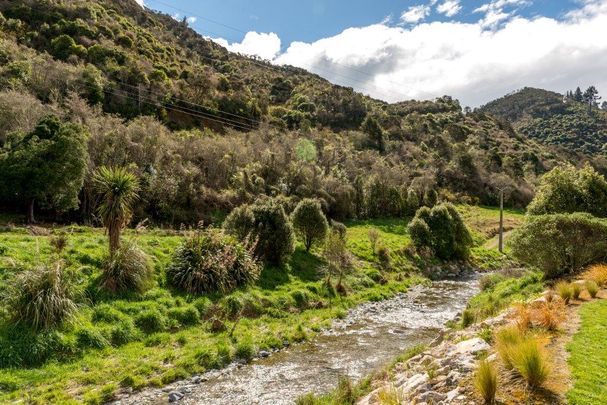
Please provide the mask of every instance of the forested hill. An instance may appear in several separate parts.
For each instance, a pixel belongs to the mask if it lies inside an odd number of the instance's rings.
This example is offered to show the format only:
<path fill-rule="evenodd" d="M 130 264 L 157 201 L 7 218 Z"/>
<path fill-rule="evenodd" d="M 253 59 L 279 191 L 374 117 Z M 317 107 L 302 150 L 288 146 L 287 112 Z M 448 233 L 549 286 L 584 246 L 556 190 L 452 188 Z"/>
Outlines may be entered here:
<path fill-rule="evenodd" d="M 578 88 L 576 92 L 571 92 L 566 96 L 554 92 L 531 88 L 526 88 L 491 102 L 480 108 L 480 112 L 488 113 L 512 123 L 517 132 L 524 136 L 538 141 L 544 144 L 558 146 L 571 151 L 581 152 L 590 155 L 607 155 L 607 111 L 599 108 L 592 95 L 584 93 Z"/>
<path fill-rule="evenodd" d="M 234 207 L 263 195 L 282 196 L 287 208 L 303 196 L 320 198 L 327 213 L 334 218 L 365 217 L 399 215 L 438 192 L 444 200 L 494 203 L 498 187 L 509 184 L 508 204 L 522 206 L 531 200 L 536 179 L 560 161 L 585 161 L 584 156 L 556 150 L 517 135 L 509 124 L 481 112 L 464 114 L 458 102 L 446 96 L 434 101 L 407 101 L 391 105 L 365 96 L 297 68 L 278 66 L 230 53 L 169 16 L 142 9 L 133 0 L 44 0 L 0 1 L 0 204 L 18 212 L 29 203 L 57 219 L 94 220 L 92 173 L 100 166 L 126 166 L 141 179 L 140 202 L 136 218 L 171 224 L 221 218 Z M 80 132 L 86 135 L 85 173 L 78 173 L 79 157 L 48 149 L 54 140 Z M 72 159 L 73 179 L 62 172 L 55 183 L 27 180 L 53 169 L 40 166 L 53 159 L 58 167 L 67 167 L 60 159 Z M 56 121 L 40 121 L 50 113 Z"/>

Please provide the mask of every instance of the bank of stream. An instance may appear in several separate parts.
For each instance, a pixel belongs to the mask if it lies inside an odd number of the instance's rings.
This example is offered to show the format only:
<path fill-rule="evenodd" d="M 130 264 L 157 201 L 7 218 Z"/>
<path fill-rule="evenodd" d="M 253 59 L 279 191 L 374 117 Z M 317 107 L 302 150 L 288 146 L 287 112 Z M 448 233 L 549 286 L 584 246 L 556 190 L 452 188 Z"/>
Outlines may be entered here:
<path fill-rule="evenodd" d="M 347 376 L 356 381 L 390 361 L 407 349 L 419 344 L 429 343 L 439 335 L 445 324 L 463 310 L 471 297 L 479 291 L 477 278 L 470 278 L 465 280 L 447 280 L 433 282 L 430 286 L 419 285 L 406 292 L 386 301 L 366 303 L 352 309 L 344 319 L 336 320 L 330 330 L 325 331 L 311 341 L 291 347 L 245 365 L 233 366 L 221 371 L 212 372 L 170 385 L 161 389 L 148 389 L 121 399 L 115 404 L 164 404 L 170 400 L 185 404 L 231 405 L 236 404 L 293 404 L 298 396 L 310 392 L 321 394 L 334 388 L 340 376 Z"/>

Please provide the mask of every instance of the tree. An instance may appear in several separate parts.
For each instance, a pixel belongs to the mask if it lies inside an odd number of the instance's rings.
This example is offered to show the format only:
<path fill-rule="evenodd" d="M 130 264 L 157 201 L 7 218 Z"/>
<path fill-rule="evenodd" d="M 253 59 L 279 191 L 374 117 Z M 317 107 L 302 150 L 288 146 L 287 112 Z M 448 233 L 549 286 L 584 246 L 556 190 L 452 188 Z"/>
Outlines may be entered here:
<path fill-rule="evenodd" d="M 524 225 L 514 232 L 509 241 L 509 245 L 515 258 L 537 267 L 543 271 L 548 278 L 555 278 L 567 273 L 572 273 L 580 270 L 590 264 L 604 261 L 607 256 L 607 223 L 586 213 L 575 213 L 573 214 L 558 214 L 534 216 L 529 216 Z"/>
<path fill-rule="evenodd" d="M 82 127 L 72 124 L 62 124 L 56 116 L 47 116 L 40 121 L 33 131 L 23 136 L 15 136 L 5 146 L 5 153 L 0 152 L 0 190 L 5 195 L 10 195 L 18 202 L 27 203 L 27 223 L 35 223 L 34 208 L 36 203 L 60 211 L 65 211 L 78 207 L 79 203 L 78 195 L 83 185 L 88 160 L 87 143 L 88 134 Z"/>
<path fill-rule="evenodd" d="M 584 96 L 580 88 L 581 87 L 577 87 L 573 95 L 573 98 L 575 101 L 582 102 L 584 101 Z"/>
<path fill-rule="evenodd" d="M 607 111 L 607 101 L 603 101 L 603 103 L 601 105 L 601 109 Z"/>
<path fill-rule="evenodd" d="M 294 232 L 293 227 L 281 204 L 273 198 L 260 198 L 253 204 L 240 206 L 233 210 L 224 222 L 224 230 L 242 240 L 248 239 L 256 244 L 255 254 L 271 264 L 282 265 L 294 250 Z"/>
<path fill-rule="evenodd" d="M 296 207 L 291 216 L 293 225 L 296 233 L 300 236 L 304 243 L 306 251 L 309 252 L 313 244 L 322 242 L 325 238 L 329 229 L 328 222 L 323 212 L 319 201 L 314 199 L 303 199 Z"/>
<path fill-rule="evenodd" d="M 607 217 L 607 183 L 604 177 L 588 164 L 579 170 L 570 164 L 556 167 L 542 177 L 535 196 L 527 209 L 528 213 L 532 215 L 563 213 L 586 212 L 598 217 Z"/>
<path fill-rule="evenodd" d="M 361 127 L 362 131 L 367 134 L 377 150 L 382 154 L 385 152 L 384 132 L 377 120 L 373 117 L 368 116 L 364 121 Z"/>
<path fill-rule="evenodd" d="M 120 235 L 122 228 L 128 224 L 131 219 L 134 202 L 138 199 L 139 182 L 136 176 L 124 168 L 115 168 L 101 167 L 94 175 L 94 183 L 99 195 L 100 201 L 97 211 L 102 221 L 103 225 L 107 228 L 109 237 L 109 246 L 110 256 L 113 256 L 120 246 Z"/>
<path fill-rule="evenodd" d="M 599 93 L 595 86 L 591 86 L 584 92 L 583 97 L 583 101 L 591 107 L 595 107 L 598 105 L 598 101 L 602 98 L 598 95 Z"/>
<path fill-rule="evenodd" d="M 468 258 L 473 242 L 472 237 L 455 206 L 449 203 L 440 204 L 431 209 L 424 207 L 418 210 L 414 218 L 407 227 L 414 244 L 417 248 L 421 248 L 425 247 L 430 249 L 436 257 L 443 260 L 464 259 Z"/>
<path fill-rule="evenodd" d="M 327 264 L 325 271 L 327 276 L 326 285 L 331 283 L 330 279 L 332 275 L 338 276 L 338 281 L 336 287 L 339 292 L 346 292 L 342 284 L 343 276 L 353 269 L 352 257 L 346 246 L 346 239 L 340 236 L 339 232 L 332 231 L 329 234 L 325 242 L 323 253 L 323 257 Z"/>

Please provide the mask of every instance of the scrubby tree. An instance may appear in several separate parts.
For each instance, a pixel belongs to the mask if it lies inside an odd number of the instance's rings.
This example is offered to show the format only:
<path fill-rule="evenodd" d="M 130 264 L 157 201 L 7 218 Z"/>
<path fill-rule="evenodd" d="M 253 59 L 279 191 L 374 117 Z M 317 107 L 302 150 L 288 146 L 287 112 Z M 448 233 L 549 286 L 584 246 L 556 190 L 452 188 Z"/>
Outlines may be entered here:
<path fill-rule="evenodd" d="M 410 188 L 407 192 L 407 200 L 406 204 L 407 210 L 407 214 L 412 216 L 415 215 L 415 214 L 417 210 L 420 206 L 420 200 L 418 194 L 415 190 Z"/>
<path fill-rule="evenodd" d="M 27 203 L 27 223 L 34 223 L 34 208 L 35 204 L 55 209 L 61 212 L 78 207 L 79 202 L 78 195 L 83 185 L 88 160 L 87 143 L 88 133 L 82 128 L 73 124 L 62 124 L 56 116 L 47 116 L 40 121 L 33 131 L 23 136 L 13 136 L 5 147 L 5 153 L 0 152 L 0 191 L 18 202 Z"/>
<path fill-rule="evenodd" d="M 346 246 L 346 239 L 341 236 L 338 232 L 331 231 L 326 239 L 323 251 L 323 257 L 327 264 L 325 270 L 324 270 L 327 276 L 326 284 L 330 285 L 332 276 L 338 277 L 336 287 L 339 292 L 344 293 L 345 289 L 343 285 L 343 277 L 353 269 L 352 257 Z"/>
<path fill-rule="evenodd" d="M 255 251 L 257 256 L 272 264 L 282 265 L 294 250 L 294 232 L 293 227 L 281 204 L 277 200 L 270 198 L 260 198 L 254 204 L 241 206 L 233 210 L 225 220 L 224 229 L 229 233 L 243 240 L 247 239 L 256 245 Z"/>
<path fill-rule="evenodd" d="M 573 214 L 560 214 L 529 216 L 523 226 L 515 230 L 508 243 L 512 250 L 512 254 L 518 259 L 542 270 L 548 278 L 555 278 L 567 273 L 573 273 L 592 263 L 603 262 L 607 257 L 607 224 L 604 219 L 598 219 L 586 213 L 575 213 Z"/>
<path fill-rule="evenodd" d="M 440 204 L 431 209 L 427 207 L 423 207 L 418 210 L 414 218 L 408 226 L 408 229 L 414 244 L 417 248 L 429 248 L 435 256 L 443 260 L 463 259 L 467 259 L 473 243 L 472 237 L 455 206 L 449 203 L 444 204 Z"/>
<path fill-rule="evenodd" d="M 438 202 L 438 194 L 435 189 L 430 189 L 426 191 L 424 195 L 424 205 L 431 208 L 435 206 Z"/>
<path fill-rule="evenodd" d="M 110 257 L 120 248 L 120 235 L 123 227 L 127 225 L 131 219 L 133 211 L 133 206 L 138 197 L 139 183 L 137 177 L 125 168 L 116 168 L 100 167 L 94 175 L 94 181 L 100 200 L 97 210 L 103 224 L 107 228 L 109 239 L 109 247 Z"/>
<path fill-rule="evenodd" d="M 323 212 L 319 201 L 314 199 L 303 199 L 296 207 L 291 216 L 294 229 L 303 241 L 306 251 L 309 252 L 313 244 L 321 243 L 325 238 L 329 229 L 328 222 Z"/>
<path fill-rule="evenodd" d="M 370 140 L 378 151 L 383 154 L 385 151 L 385 145 L 384 132 L 377 120 L 373 117 L 368 116 L 364 121 L 361 127 L 362 131 L 368 135 Z"/>
<path fill-rule="evenodd" d="M 607 183 L 604 177 L 588 164 L 579 170 L 571 165 L 563 165 L 555 168 L 541 178 L 540 183 L 535 196 L 527 210 L 529 214 L 535 215 L 561 213 L 586 212 L 599 217 L 607 217 Z"/>

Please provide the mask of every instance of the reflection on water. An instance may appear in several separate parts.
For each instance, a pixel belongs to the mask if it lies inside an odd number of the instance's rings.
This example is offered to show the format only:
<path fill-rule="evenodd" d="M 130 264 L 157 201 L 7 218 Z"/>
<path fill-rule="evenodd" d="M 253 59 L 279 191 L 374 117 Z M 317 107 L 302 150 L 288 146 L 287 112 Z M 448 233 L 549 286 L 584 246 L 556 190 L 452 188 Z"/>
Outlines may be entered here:
<path fill-rule="evenodd" d="M 346 375 L 357 380 L 391 360 L 408 348 L 421 343 L 427 343 L 437 336 L 444 324 L 463 310 L 469 298 L 477 292 L 478 286 L 476 280 L 462 281 L 439 281 L 430 286 L 417 286 L 407 293 L 382 302 L 365 304 L 352 310 L 345 319 L 336 321 L 333 329 L 322 334 L 310 342 L 295 346 L 195 386 L 180 402 L 187 404 L 211 404 L 215 405 L 230 404 L 292 404 L 299 395 L 309 392 L 324 393 L 335 387 L 339 376 Z M 166 403 L 166 393 L 156 403 Z M 149 402 L 143 399 L 139 403 Z"/>

